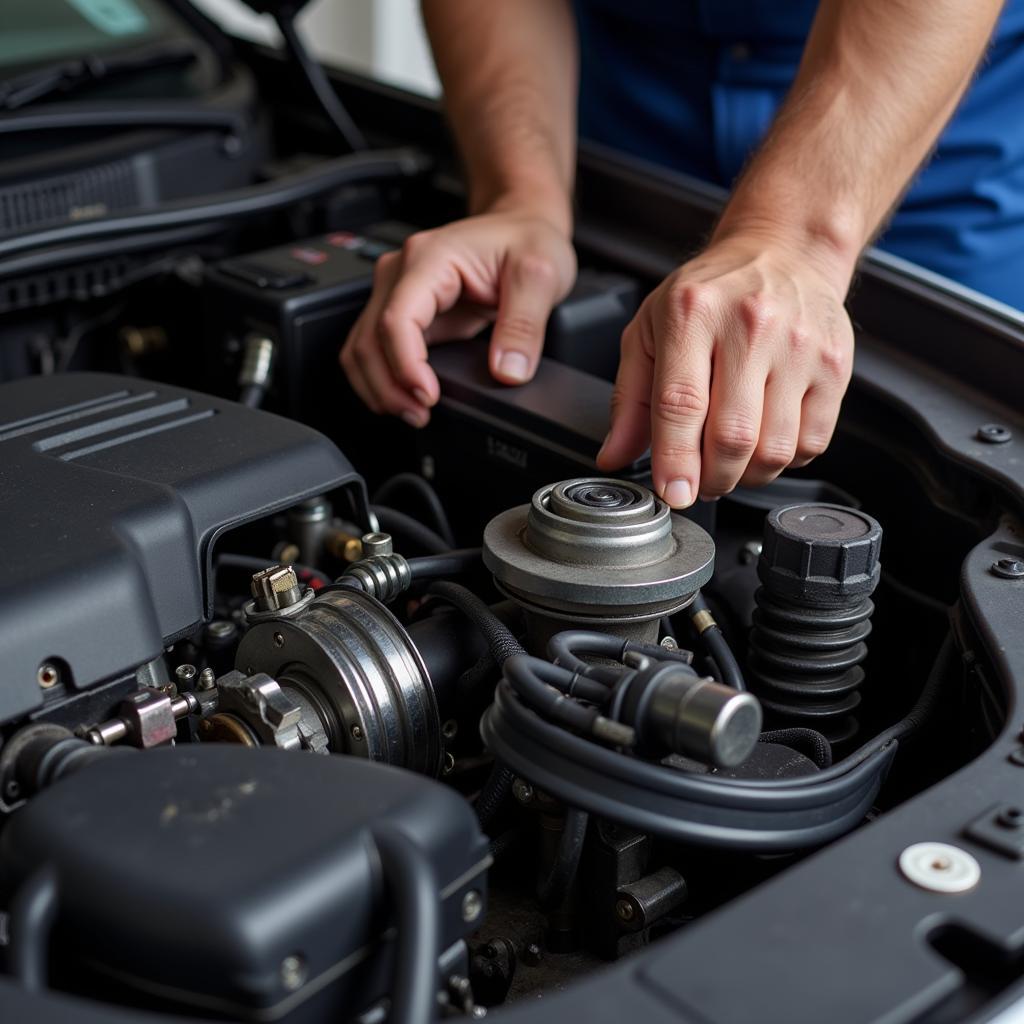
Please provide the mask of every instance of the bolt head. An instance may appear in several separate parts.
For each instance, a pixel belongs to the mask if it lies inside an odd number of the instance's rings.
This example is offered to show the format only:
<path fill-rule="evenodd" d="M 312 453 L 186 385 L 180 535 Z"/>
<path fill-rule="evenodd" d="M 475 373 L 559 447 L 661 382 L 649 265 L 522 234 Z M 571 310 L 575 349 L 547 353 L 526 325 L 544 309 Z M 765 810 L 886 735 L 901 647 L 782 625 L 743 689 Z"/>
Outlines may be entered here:
<path fill-rule="evenodd" d="M 284 988 L 289 991 L 294 991 L 300 988 L 305 982 L 307 975 L 307 968 L 304 958 L 296 953 L 285 957 L 281 964 L 280 971 L 281 982 Z"/>
<path fill-rule="evenodd" d="M 984 424 L 977 429 L 976 438 L 980 441 L 990 444 L 1001 444 L 1009 442 L 1012 438 L 1012 434 L 1010 430 L 1004 426 L 997 424 Z"/>
<path fill-rule="evenodd" d="M 39 666 L 37 673 L 37 681 L 39 686 L 44 689 L 49 689 L 58 683 L 60 678 L 58 669 L 52 663 L 44 663 Z"/>
<path fill-rule="evenodd" d="M 533 787 L 525 780 L 521 778 L 516 778 L 513 784 L 512 790 L 514 798 L 521 804 L 528 804 L 533 800 L 535 793 Z"/>
<path fill-rule="evenodd" d="M 276 632 L 273 637 L 273 640 L 275 647 L 280 648 L 285 645 L 285 638 L 283 634 L 279 632 Z"/>
<path fill-rule="evenodd" d="M 353 739 L 357 741 L 362 741 L 364 734 L 360 725 L 353 725 L 350 730 L 350 733 Z"/>
<path fill-rule="evenodd" d="M 615 907 L 616 916 L 622 921 L 631 923 L 635 916 L 635 910 L 631 901 L 625 898 L 617 900 Z"/>
<path fill-rule="evenodd" d="M 991 571 L 996 575 L 1005 579 L 1024 579 L 1024 560 L 1013 558 L 1001 558 L 992 564 Z"/>
<path fill-rule="evenodd" d="M 673 637 L 670 636 L 666 636 L 660 640 L 660 646 L 666 650 L 675 652 L 679 650 L 679 646 Z"/>
<path fill-rule="evenodd" d="M 461 913 L 463 921 L 467 923 L 472 923 L 479 919 L 483 909 L 483 900 L 481 894 L 476 890 L 472 889 L 467 891 L 463 897 L 461 905 Z"/>

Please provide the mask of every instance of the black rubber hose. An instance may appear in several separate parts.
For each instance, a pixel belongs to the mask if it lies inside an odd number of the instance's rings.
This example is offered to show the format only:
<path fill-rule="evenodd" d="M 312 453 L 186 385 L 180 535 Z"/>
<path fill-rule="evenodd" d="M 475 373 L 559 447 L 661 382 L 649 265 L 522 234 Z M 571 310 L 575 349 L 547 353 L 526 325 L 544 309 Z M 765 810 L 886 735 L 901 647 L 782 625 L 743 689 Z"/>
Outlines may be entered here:
<path fill-rule="evenodd" d="M 298 65 L 326 115 L 353 152 L 365 150 L 368 143 L 337 95 L 320 63 L 312 57 L 296 28 L 293 16 L 277 15 L 275 20 L 290 54 Z"/>
<path fill-rule="evenodd" d="M 450 603 L 465 615 L 483 634 L 494 662 L 501 670 L 509 658 L 518 655 L 525 656 L 525 650 L 509 629 L 497 617 L 480 598 L 461 585 L 449 582 L 438 582 L 431 585 L 427 592 Z M 486 827 L 494 818 L 510 794 L 516 774 L 497 761 L 473 805 L 482 827 Z"/>
<path fill-rule="evenodd" d="M 418 846 L 404 833 L 393 826 L 383 825 L 374 829 L 374 841 L 380 857 L 384 876 L 395 907 L 397 947 L 394 976 L 391 988 L 389 1024 L 431 1024 L 438 1016 L 439 963 L 442 942 L 440 897 L 433 867 Z"/>
<path fill-rule="evenodd" d="M 474 802 L 474 809 L 481 827 L 486 829 L 493 820 L 509 796 L 516 777 L 514 772 L 499 763 L 495 763 L 488 777 Z"/>
<path fill-rule="evenodd" d="M 526 651 L 508 628 L 481 599 L 460 584 L 449 582 L 436 582 L 429 587 L 428 592 L 450 603 L 466 616 L 483 634 L 496 664 L 503 670 L 507 660 L 515 655 L 526 656 Z"/>
<path fill-rule="evenodd" d="M 536 658 L 523 655 L 510 658 L 502 665 L 505 678 L 520 698 L 531 708 L 549 719 L 581 732 L 591 733 L 593 723 L 598 714 L 596 708 L 586 707 L 567 695 L 574 682 L 574 673 Z"/>
<path fill-rule="evenodd" d="M 47 988 L 49 943 L 58 908 L 58 888 L 56 875 L 52 868 L 44 867 L 35 872 L 16 890 L 10 909 L 7 959 L 9 972 L 30 992 L 38 992 Z"/>
<path fill-rule="evenodd" d="M 542 880 L 538 888 L 538 899 L 543 910 L 550 912 L 562 906 L 575 880 L 584 846 L 589 819 L 588 813 L 576 808 L 568 808 L 555 859 L 548 873 Z"/>
<path fill-rule="evenodd" d="M 482 564 L 480 548 L 468 548 L 464 549 L 455 549 L 441 554 L 410 558 L 408 562 L 413 583 L 418 582 L 442 579 L 466 575 L 480 568 Z"/>
<path fill-rule="evenodd" d="M 780 744 L 806 754 L 819 769 L 829 768 L 833 763 L 832 746 L 824 736 L 815 730 L 807 728 L 787 728 L 762 732 L 758 742 Z"/>
<path fill-rule="evenodd" d="M 388 506 L 373 504 L 370 509 L 376 517 L 382 531 L 409 542 L 414 546 L 429 554 L 447 554 L 452 548 L 437 532 L 406 513 Z M 396 544 L 396 549 L 401 546 Z"/>
<path fill-rule="evenodd" d="M 747 689 L 741 668 L 718 624 L 714 623 L 700 632 L 700 637 L 706 646 L 720 673 L 720 683 L 742 692 Z M 700 612 L 711 612 L 702 594 L 698 592 L 688 609 L 691 619 Z"/>
<path fill-rule="evenodd" d="M 433 486 L 424 478 L 415 473 L 403 472 L 390 478 L 378 488 L 373 498 L 374 503 L 386 505 L 393 504 L 394 495 L 403 491 L 413 491 L 419 498 L 425 512 L 429 514 L 432 526 L 440 536 L 444 538 L 450 548 L 455 548 L 456 543 L 449 519 L 439 496 Z"/>
<path fill-rule="evenodd" d="M 208 196 L 171 201 L 144 212 L 111 215 L 28 232 L 0 240 L 0 275 L 8 275 L 7 258 L 31 250 L 52 246 L 62 246 L 94 239 L 173 229 L 209 222 L 245 219 L 289 207 L 347 186 L 411 177 L 422 173 L 429 165 L 428 158 L 410 147 L 350 155 L 326 161 L 281 180 L 262 183 Z"/>

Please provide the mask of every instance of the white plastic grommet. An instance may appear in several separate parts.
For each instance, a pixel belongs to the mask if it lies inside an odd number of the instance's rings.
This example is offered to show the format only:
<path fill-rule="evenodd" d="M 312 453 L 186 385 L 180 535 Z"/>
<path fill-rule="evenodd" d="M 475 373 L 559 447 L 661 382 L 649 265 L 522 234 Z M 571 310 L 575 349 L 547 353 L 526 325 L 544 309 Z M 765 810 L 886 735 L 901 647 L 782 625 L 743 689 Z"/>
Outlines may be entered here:
<path fill-rule="evenodd" d="M 938 842 L 923 842 L 909 846 L 899 856 L 899 867 L 904 876 L 915 885 L 932 892 L 949 894 L 966 892 L 974 888 L 980 880 L 981 870 L 979 863 L 970 853 L 952 845 Z"/>

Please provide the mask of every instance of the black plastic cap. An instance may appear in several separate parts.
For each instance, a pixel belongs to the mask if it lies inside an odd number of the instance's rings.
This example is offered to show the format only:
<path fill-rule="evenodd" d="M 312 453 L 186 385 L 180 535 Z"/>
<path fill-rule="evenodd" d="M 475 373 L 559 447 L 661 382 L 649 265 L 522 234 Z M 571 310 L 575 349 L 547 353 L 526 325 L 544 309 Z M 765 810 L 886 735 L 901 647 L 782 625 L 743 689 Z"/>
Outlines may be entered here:
<path fill-rule="evenodd" d="M 832 607 L 867 597 L 874 590 L 879 578 L 882 528 L 874 518 L 854 509 L 837 505 L 813 503 L 787 506 L 771 511 L 766 520 L 758 574 L 765 587 L 776 597 L 814 606 Z"/>

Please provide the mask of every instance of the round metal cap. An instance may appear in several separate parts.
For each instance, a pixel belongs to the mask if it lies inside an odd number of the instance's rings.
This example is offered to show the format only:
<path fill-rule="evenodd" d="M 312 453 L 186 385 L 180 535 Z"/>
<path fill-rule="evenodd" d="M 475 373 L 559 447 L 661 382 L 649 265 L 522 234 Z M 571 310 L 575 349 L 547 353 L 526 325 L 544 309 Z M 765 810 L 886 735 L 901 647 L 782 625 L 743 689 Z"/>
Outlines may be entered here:
<path fill-rule="evenodd" d="M 489 522 L 484 534 L 483 559 L 500 586 L 515 597 L 557 612 L 562 611 L 624 614 L 635 617 L 667 613 L 682 606 L 713 575 L 714 545 L 710 536 L 697 525 L 675 514 L 647 488 L 633 482 L 601 478 L 578 478 L 540 488 L 529 504 L 508 510 Z"/>
<path fill-rule="evenodd" d="M 813 503 L 787 506 L 772 511 L 766 520 L 758 573 L 763 583 L 776 595 L 805 603 L 827 607 L 843 603 L 848 599 L 865 597 L 873 591 L 879 579 L 882 530 L 877 521 L 859 510 L 837 505 Z"/>

